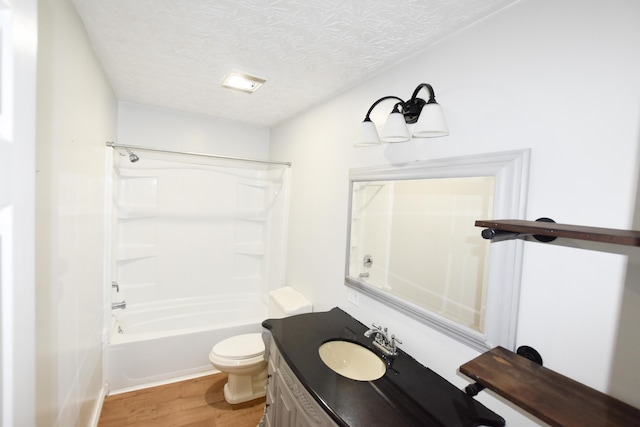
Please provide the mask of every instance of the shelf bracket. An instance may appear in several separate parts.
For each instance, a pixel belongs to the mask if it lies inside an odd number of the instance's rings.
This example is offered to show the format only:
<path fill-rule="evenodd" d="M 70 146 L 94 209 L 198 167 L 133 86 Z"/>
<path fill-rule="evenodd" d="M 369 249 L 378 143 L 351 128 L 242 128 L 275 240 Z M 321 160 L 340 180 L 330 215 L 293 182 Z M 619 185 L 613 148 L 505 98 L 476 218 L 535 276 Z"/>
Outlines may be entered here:
<path fill-rule="evenodd" d="M 484 239 L 491 240 L 495 242 L 510 240 L 518 238 L 524 238 L 530 236 L 537 240 L 541 242 L 550 242 L 554 241 L 558 237 L 552 236 L 546 236 L 542 235 L 512 232 L 494 229 L 492 228 L 487 228 L 481 231 L 481 235 Z M 543 217 L 536 220 L 538 222 L 545 222 L 556 223 L 552 219 Z"/>

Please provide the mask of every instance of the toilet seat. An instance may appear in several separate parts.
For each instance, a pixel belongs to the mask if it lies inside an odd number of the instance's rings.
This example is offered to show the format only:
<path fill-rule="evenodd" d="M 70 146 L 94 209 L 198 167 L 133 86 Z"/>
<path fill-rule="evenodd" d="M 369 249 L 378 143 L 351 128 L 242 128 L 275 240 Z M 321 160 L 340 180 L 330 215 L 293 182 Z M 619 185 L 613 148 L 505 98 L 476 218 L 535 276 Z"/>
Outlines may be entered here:
<path fill-rule="evenodd" d="M 261 333 L 252 333 L 250 334 L 246 334 L 234 336 L 221 341 L 212 348 L 210 355 L 218 359 L 224 359 L 238 361 L 260 357 L 264 354 L 265 348 Z"/>

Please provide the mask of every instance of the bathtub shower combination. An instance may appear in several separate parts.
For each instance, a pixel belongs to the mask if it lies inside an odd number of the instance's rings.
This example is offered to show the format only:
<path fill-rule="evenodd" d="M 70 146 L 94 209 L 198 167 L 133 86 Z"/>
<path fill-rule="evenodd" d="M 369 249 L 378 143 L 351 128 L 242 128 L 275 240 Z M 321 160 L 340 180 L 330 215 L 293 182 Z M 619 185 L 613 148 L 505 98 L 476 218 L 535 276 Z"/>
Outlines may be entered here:
<path fill-rule="evenodd" d="M 284 254 L 289 169 L 287 163 L 246 161 L 212 156 L 174 153 L 153 149 L 132 149 L 135 153 L 115 146 L 113 159 L 112 283 L 111 296 L 114 308 L 111 312 L 111 329 L 106 359 L 106 379 L 110 392 L 213 370 L 207 356 L 213 344 L 234 335 L 261 331 L 261 323 L 267 316 L 268 291 L 283 286 Z"/>

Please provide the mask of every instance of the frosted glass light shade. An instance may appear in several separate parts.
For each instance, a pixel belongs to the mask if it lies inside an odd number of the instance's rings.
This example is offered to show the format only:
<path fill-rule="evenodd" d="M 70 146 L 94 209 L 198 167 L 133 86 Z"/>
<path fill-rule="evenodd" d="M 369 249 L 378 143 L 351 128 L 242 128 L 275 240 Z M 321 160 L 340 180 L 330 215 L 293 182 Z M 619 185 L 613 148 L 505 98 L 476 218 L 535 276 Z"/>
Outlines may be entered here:
<path fill-rule="evenodd" d="M 375 124 L 370 120 L 365 119 L 362 123 L 360 127 L 359 135 L 358 139 L 354 145 L 357 146 L 366 146 L 379 145 L 380 141 Z"/>
<path fill-rule="evenodd" d="M 442 109 L 439 104 L 433 102 L 425 104 L 421 112 L 413 132 L 413 137 L 418 138 L 439 137 L 448 135 L 449 131 Z"/>
<path fill-rule="evenodd" d="M 411 138 L 403 114 L 397 111 L 393 111 L 389 116 L 384 126 L 380 137 L 381 141 L 389 143 L 396 143 L 409 141 Z"/>

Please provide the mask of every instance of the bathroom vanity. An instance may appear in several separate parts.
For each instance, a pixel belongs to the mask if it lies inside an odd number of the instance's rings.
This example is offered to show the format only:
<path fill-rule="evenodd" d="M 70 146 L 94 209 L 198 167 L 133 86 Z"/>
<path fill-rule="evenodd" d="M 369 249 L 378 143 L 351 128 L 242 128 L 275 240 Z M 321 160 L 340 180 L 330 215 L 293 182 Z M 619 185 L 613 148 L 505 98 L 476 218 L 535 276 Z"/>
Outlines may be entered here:
<path fill-rule="evenodd" d="M 306 426 L 333 427 L 337 425 L 319 405 L 301 383 L 282 357 L 273 340 L 270 344 L 268 364 L 266 423 L 266 427 L 291 427 Z"/>
<path fill-rule="evenodd" d="M 505 420 L 399 349 L 397 356 L 385 357 L 372 343 L 373 339 L 363 336 L 368 328 L 339 308 L 335 308 L 327 312 L 310 313 L 282 319 L 269 319 L 263 322 L 269 374 L 267 388 L 267 405 L 265 421 L 268 427 L 309 426 L 321 427 L 336 426 L 440 426 L 444 427 L 469 426 L 505 426 Z M 370 381 L 352 380 L 336 373 L 323 362 L 319 354 L 319 347 L 326 342 L 335 340 L 346 341 L 358 344 L 377 354 L 387 366 L 384 375 L 378 379 Z"/>

